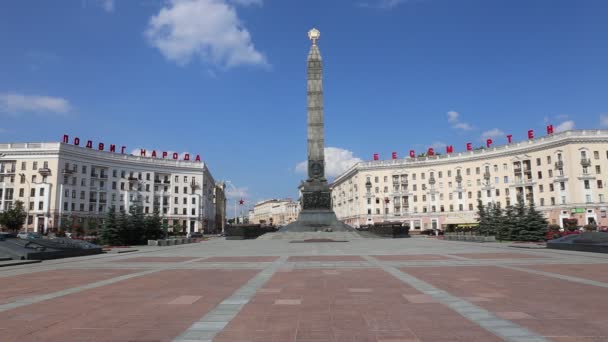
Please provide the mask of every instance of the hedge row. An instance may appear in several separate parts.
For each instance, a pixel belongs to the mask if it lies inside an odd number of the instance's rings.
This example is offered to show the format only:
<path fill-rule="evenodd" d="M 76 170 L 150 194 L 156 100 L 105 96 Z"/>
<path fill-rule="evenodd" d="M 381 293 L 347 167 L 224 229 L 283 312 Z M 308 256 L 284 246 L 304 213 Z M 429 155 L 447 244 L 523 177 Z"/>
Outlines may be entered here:
<path fill-rule="evenodd" d="M 254 239 L 266 233 L 278 231 L 276 227 L 262 226 L 260 224 L 250 225 L 236 225 L 230 226 L 225 228 L 225 234 L 227 239 Z"/>

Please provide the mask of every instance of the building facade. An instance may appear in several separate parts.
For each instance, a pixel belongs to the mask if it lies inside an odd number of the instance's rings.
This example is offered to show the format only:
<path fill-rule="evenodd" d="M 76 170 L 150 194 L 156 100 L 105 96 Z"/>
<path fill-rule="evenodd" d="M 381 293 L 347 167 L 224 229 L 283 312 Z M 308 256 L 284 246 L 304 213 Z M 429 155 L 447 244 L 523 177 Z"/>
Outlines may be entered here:
<path fill-rule="evenodd" d="M 290 199 L 273 199 L 259 202 L 257 202 L 249 216 L 251 224 L 265 224 L 278 226 L 282 226 L 288 224 L 297 220 L 300 209 L 299 203 Z"/>
<path fill-rule="evenodd" d="M 16 201 L 22 201 L 28 216 L 25 227 L 29 230 L 42 231 L 62 227 L 62 220 L 68 220 L 86 226 L 91 224 L 100 225 L 105 215 L 112 207 L 117 211 L 128 211 L 133 205 L 141 206 L 145 215 L 157 211 L 163 219 L 163 223 L 169 227 L 180 227 L 187 232 L 202 231 L 208 227 L 215 227 L 216 211 L 214 200 L 215 182 L 205 163 L 192 161 L 161 159 L 108 152 L 61 143 L 12 143 L 0 145 L 0 210 L 5 210 L 13 206 Z"/>
<path fill-rule="evenodd" d="M 516 203 L 519 195 L 527 205 L 531 201 L 544 213 L 551 224 L 557 224 L 563 227 L 563 220 L 575 218 L 580 226 L 593 222 L 599 225 L 608 225 L 606 196 L 607 192 L 604 186 L 608 180 L 608 130 L 573 130 L 501 146 L 427 157 L 359 162 L 334 180 L 332 184 L 332 205 L 339 219 L 354 227 L 385 221 L 399 221 L 409 224 L 412 230 L 445 229 L 451 226 L 475 225 L 478 199 L 485 205 L 492 203 L 505 207 Z"/>

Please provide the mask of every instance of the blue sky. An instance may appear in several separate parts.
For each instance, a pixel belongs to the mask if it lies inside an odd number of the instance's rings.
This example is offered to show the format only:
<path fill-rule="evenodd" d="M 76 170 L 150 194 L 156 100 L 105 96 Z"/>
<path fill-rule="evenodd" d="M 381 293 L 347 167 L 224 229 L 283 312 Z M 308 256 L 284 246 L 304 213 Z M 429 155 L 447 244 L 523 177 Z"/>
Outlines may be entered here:
<path fill-rule="evenodd" d="M 421 151 L 430 146 L 454 145 L 456 151 L 463 151 L 467 141 L 480 146 L 485 136 L 491 136 L 497 145 L 507 142 L 503 133 L 513 134 L 514 140 L 524 140 L 528 129 L 541 133 L 548 122 L 560 129 L 608 127 L 608 2 L 597 0 L 355 0 L 351 1 L 241 0 L 75 0 L 53 1 L 7 0 L 0 3 L 0 141 L 58 141 L 63 134 L 136 148 L 184 151 L 202 155 L 216 179 L 230 180 L 249 204 L 270 197 L 297 197 L 297 184 L 306 176 L 296 167 L 306 156 L 305 62 L 310 44 L 305 33 L 314 26 L 322 32 L 319 44 L 324 61 L 326 146 L 330 147 L 328 165 L 334 174 L 358 159 L 369 160 L 375 152 L 388 159 L 392 150 L 405 157 L 410 149 Z"/>

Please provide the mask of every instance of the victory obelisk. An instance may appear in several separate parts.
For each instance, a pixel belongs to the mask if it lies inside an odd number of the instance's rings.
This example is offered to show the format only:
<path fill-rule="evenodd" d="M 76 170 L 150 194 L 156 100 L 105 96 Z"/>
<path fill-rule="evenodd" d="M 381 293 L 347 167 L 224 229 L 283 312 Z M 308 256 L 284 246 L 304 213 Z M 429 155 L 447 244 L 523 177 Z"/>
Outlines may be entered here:
<path fill-rule="evenodd" d="M 308 32 L 308 36 L 312 43 L 308 56 L 307 63 L 307 152 L 308 179 L 300 185 L 301 196 L 300 200 L 301 210 L 297 221 L 280 229 L 280 231 L 353 231 L 353 228 L 337 220 L 331 204 L 331 193 L 325 175 L 324 144 L 323 84 L 322 77 L 322 60 L 317 43 L 320 37 L 320 31 L 314 28 Z"/>

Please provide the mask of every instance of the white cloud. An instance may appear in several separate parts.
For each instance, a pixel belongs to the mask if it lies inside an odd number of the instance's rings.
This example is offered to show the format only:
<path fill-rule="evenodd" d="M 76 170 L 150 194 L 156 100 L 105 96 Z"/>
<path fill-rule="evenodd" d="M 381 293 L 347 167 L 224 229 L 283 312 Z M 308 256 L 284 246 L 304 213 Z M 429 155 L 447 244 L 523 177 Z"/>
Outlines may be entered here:
<path fill-rule="evenodd" d="M 167 6 L 163 7 L 156 16 L 151 17 L 145 34 L 151 45 L 159 49 L 166 58 L 181 65 L 187 64 L 195 57 L 200 58 L 203 62 L 223 68 L 229 68 L 241 65 L 253 65 L 268 66 L 265 56 L 255 49 L 249 32 L 243 25 L 237 15 L 235 8 L 225 0 L 170 0 Z M 243 3 L 254 3 L 257 1 L 239 1 Z"/>
<path fill-rule="evenodd" d="M 434 149 L 438 149 L 446 147 L 447 145 L 446 143 L 438 141 L 431 143 L 431 147 Z"/>
<path fill-rule="evenodd" d="M 32 95 L 27 95 L 12 93 L 0 93 L 0 112 L 11 114 L 18 114 L 24 112 L 45 113 L 66 114 L 71 111 L 71 106 L 68 100 L 56 97 Z"/>
<path fill-rule="evenodd" d="M 454 124 L 452 127 L 456 129 L 467 130 L 472 130 L 473 128 L 470 124 L 466 123 L 459 122 L 459 123 Z"/>
<path fill-rule="evenodd" d="M 407 0 L 374 0 L 372 1 L 367 1 L 358 3 L 359 8 L 360 7 L 368 8 L 387 9 L 391 9 L 397 6 L 406 1 Z"/>
<path fill-rule="evenodd" d="M 468 123 L 462 122 L 460 122 L 460 115 L 458 112 L 454 111 L 451 111 L 447 112 L 448 122 L 448 123 L 452 124 L 452 128 L 463 130 L 472 130 L 473 126 Z"/>
<path fill-rule="evenodd" d="M 489 138 L 493 138 L 501 136 L 504 136 L 505 134 L 504 132 L 497 128 L 494 128 L 494 129 L 487 131 L 483 132 L 480 139 L 485 140 Z"/>
<path fill-rule="evenodd" d="M 600 126 L 604 127 L 608 127 L 608 114 L 604 114 L 600 115 Z"/>
<path fill-rule="evenodd" d="M 554 129 L 555 132 L 561 132 L 574 129 L 575 125 L 575 122 L 572 120 L 567 120 L 569 121 L 565 121 L 556 126 Z"/>
<path fill-rule="evenodd" d="M 225 191 L 227 199 L 236 199 L 236 198 L 240 199 L 244 199 L 249 197 L 248 191 L 248 187 L 232 187 L 228 186 Z"/>
<path fill-rule="evenodd" d="M 361 159 L 354 156 L 352 151 L 334 147 L 327 147 L 324 149 L 325 161 L 325 177 L 335 177 L 341 174 L 357 163 L 362 161 Z M 295 170 L 301 173 L 307 173 L 307 161 L 304 161 L 297 164 Z"/>
<path fill-rule="evenodd" d="M 262 6 L 263 2 L 263 0 L 229 0 L 233 3 L 237 5 L 244 6 L 251 6 L 253 5 L 258 6 Z"/>
<path fill-rule="evenodd" d="M 454 123 L 458 122 L 459 114 L 458 112 L 453 111 L 449 111 L 448 113 L 447 111 L 448 121 L 450 123 Z"/>
<path fill-rule="evenodd" d="M 115 5 L 114 0 L 101 0 L 101 5 L 103 9 L 107 12 L 113 12 L 115 7 L 114 7 Z"/>

